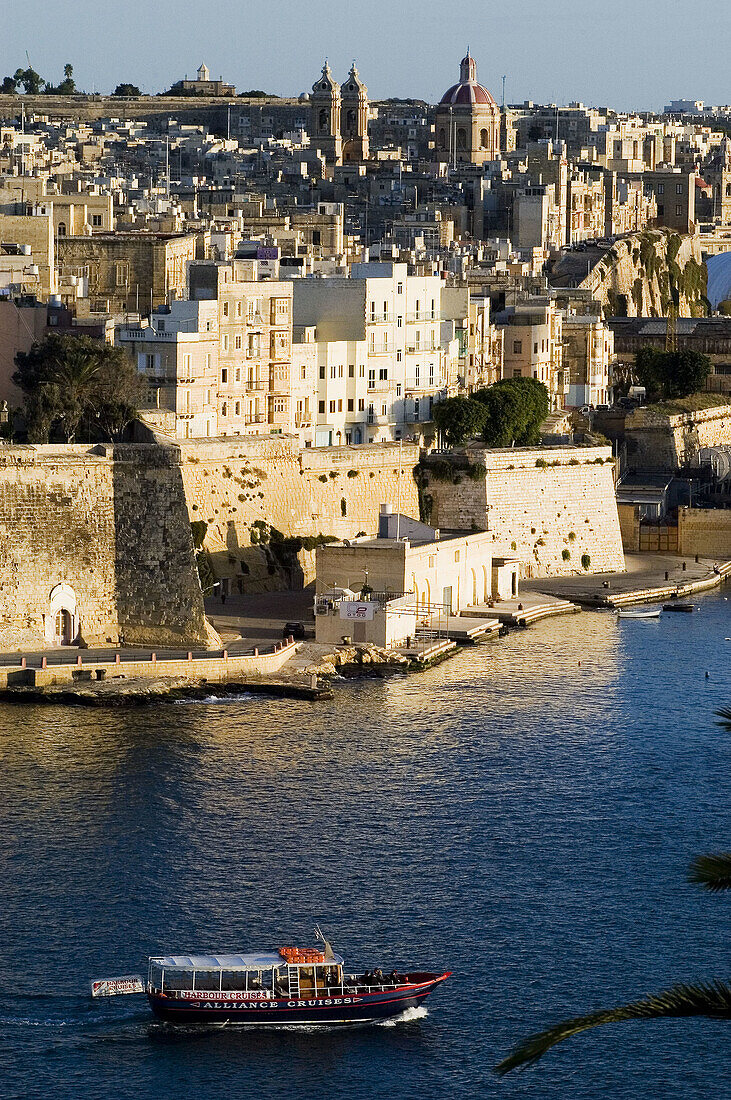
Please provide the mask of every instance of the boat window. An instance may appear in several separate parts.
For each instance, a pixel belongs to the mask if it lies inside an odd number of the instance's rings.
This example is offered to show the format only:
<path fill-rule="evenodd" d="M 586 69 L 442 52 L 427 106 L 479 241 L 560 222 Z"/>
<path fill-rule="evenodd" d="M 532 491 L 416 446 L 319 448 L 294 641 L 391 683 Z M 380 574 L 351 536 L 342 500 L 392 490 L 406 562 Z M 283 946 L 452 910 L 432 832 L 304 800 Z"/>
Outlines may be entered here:
<path fill-rule="evenodd" d="M 300 966 L 300 983 L 313 983 L 314 979 L 314 967 L 310 966 Z"/>
<path fill-rule="evenodd" d="M 246 989 L 246 971 L 242 970 L 224 970 L 222 973 L 222 984 L 221 988 L 225 990 L 236 991 L 241 991 Z"/>
<path fill-rule="evenodd" d="M 164 977 L 165 989 L 189 990 L 193 988 L 193 971 L 190 969 L 185 969 L 165 968 Z"/>
<path fill-rule="evenodd" d="M 205 971 L 207 970 L 196 970 L 195 975 L 195 986 L 196 990 L 207 991 L 218 991 L 220 987 L 220 972 L 217 970 Z"/>

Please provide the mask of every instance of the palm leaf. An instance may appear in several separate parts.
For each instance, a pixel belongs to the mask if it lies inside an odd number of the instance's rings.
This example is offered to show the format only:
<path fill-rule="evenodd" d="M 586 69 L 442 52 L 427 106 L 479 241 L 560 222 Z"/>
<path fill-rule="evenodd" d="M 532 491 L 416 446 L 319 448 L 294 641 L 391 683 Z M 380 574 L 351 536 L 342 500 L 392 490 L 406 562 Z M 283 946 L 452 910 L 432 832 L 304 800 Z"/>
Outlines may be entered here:
<path fill-rule="evenodd" d="M 495 1067 L 495 1072 L 501 1076 L 518 1067 L 530 1065 L 539 1059 L 554 1045 L 583 1031 L 604 1024 L 643 1019 L 702 1017 L 721 1019 L 731 1019 L 731 984 L 715 980 L 708 984 L 688 985 L 678 985 L 660 993 L 620 1006 L 564 1021 L 528 1038 L 516 1046 L 510 1055 Z"/>
<path fill-rule="evenodd" d="M 719 708 L 716 712 L 717 717 L 721 719 L 717 724 L 721 726 L 731 733 L 731 707 Z"/>
<path fill-rule="evenodd" d="M 689 882 L 703 886 L 707 889 L 714 892 L 731 889 L 731 853 L 715 853 L 696 857 L 691 866 L 689 876 Z"/>

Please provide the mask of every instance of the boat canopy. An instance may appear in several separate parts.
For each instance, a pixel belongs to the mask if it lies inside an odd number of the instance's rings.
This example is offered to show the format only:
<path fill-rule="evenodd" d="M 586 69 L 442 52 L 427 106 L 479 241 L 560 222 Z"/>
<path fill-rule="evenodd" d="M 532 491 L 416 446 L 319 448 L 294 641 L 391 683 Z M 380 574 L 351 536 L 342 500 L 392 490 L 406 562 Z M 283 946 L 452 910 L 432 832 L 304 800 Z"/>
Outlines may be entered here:
<path fill-rule="evenodd" d="M 199 971 L 225 970 L 258 971 L 287 966 L 286 961 L 279 952 L 273 953 L 218 955 L 204 955 L 149 957 L 149 963 L 161 968 L 168 969 Z M 341 956 L 334 954 L 327 958 L 326 965 L 344 965 L 344 960 Z"/>

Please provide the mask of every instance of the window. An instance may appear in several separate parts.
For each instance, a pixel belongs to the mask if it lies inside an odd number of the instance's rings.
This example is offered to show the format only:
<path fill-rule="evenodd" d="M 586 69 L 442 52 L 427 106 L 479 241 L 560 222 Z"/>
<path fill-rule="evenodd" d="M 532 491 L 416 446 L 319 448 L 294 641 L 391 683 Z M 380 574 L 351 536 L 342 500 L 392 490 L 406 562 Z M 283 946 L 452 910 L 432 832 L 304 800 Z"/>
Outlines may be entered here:
<path fill-rule="evenodd" d="M 329 409 L 330 413 L 334 413 L 336 408 L 336 404 L 334 400 L 329 401 Z"/>
<path fill-rule="evenodd" d="M 682 195 L 683 193 L 683 186 L 681 183 L 677 183 L 679 184 L 676 184 L 676 195 Z"/>
<path fill-rule="evenodd" d="M 513 369 L 513 370 L 512 374 L 513 378 L 520 378 L 521 376 L 521 370 L 519 369 Z"/>
<path fill-rule="evenodd" d="M 240 335 L 235 336 L 235 346 L 236 350 L 240 350 L 242 345 L 242 339 Z"/>
<path fill-rule="evenodd" d="M 222 338 L 222 345 L 223 351 L 227 352 L 229 349 L 229 336 L 225 334 Z"/>
<path fill-rule="evenodd" d="M 91 219 L 91 223 L 93 227 L 102 227 L 103 223 L 103 218 L 101 214 L 92 214 Z"/>
<path fill-rule="evenodd" d="M 224 367 L 221 371 L 221 383 L 226 384 L 228 380 L 228 369 Z"/>
<path fill-rule="evenodd" d="M 227 415 L 227 403 L 225 402 L 224 401 L 221 407 L 221 413 L 222 417 L 226 417 Z"/>
<path fill-rule="evenodd" d="M 460 551 L 458 550 L 454 552 L 454 561 L 459 563 L 460 559 Z"/>
<path fill-rule="evenodd" d="M 323 365 L 319 369 L 319 375 L 320 379 L 324 380 L 326 375 L 326 369 Z M 303 367 L 303 371 L 304 373 L 304 369 Z M 304 374 L 303 372 L 303 376 L 304 378 Z"/>
<path fill-rule="evenodd" d="M 359 377 L 364 379 L 365 375 L 365 369 L 364 365 L 360 365 L 359 368 Z"/>
<path fill-rule="evenodd" d="M 375 386 L 375 368 L 370 368 L 368 374 L 368 388 L 372 390 Z"/>
<path fill-rule="evenodd" d="M 338 405 L 337 411 L 342 413 L 343 409 L 343 404 L 342 399 L 338 399 L 337 405 Z"/>
<path fill-rule="evenodd" d="M 355 376 L 355 366 L 351 363 L 348 368 L 348 374 L 349 378 L 354 378 Z"/>
<path fill-rule="evenodd" d="M 339 365 L 338 368 L 338 376 L 339 378 L 343 378 L 343 365 Z"/>
<path fill-rule="evenodd" d="M 403 283 L 398 281 L 397 286 L 397 293 L 402 295 L 403 291 Z"/>
<path fill-rule="evenodd" d="M 513 353 L 517 355 L 522 353 L 522 340 L 513 340 Z"/>
<path fill-rule="evenodd" d="M 223 306 L 223 316 L 228 318 L 229 314 L 229 303 L 224 301 Z"/>
<path fill-rule="evenodd" d="M 381 407 L 381 415 L 385 417 L 387 414 L 387 406 L 384 402 Z"/>
<path fill-rule="evenodd" d="M 123 262 L 117 262 L 115 265 L 115 281 L 117 286 L 122 286 L 126 285 L 127 279 L 127 264 Z"/>
<path fill-rule="evenodd" d="M 236 314 L 237 318 L 241 318 L 242 314 L 242 303 L 239 299 L 236 304 Z"/>
<path fill-rule="evenodd" d="M 682 205 L 680 204 L 676 204 L 675 211 L 675 213 L 677 217 L 682 216 Z"/>
<path fill-rule="evenodd" d="M 238 401 L 236 402 L 235 403 L 235 415 L 238 416 L 240 415 L 240 402 Z"/>
<path fill-rule="evenodd" d="M 399 382 L 396 386 L 396 396 L 400 398 L 402 391 L 402 387 L 400 383 Z"/>
<path fill-rule="evenodd" d="M 664 195 L 664 183 L 659 183 L 657 186 L 657 194 L 662 195 Z"/>
<path fill-rule="evenodd" d="M 379 381 L 387 381 L 388 377 L 388 372 L 387 368 L 379 368 Z"/>
<path fill-rule="evenodd" d="M 336 376 L 336 367 L 333 365 L 331 365 L 330 370 L 330 378 L 335 380 Z"/>
<path fill-rule="evenodd" d="M 306 380 L 306 366 L 302 366 L 301 369 L 301 378 L 302 380 Z"/>
<path fill-rule="evenodd" d="M 318 402 L 318 410 L 320 414 L 324 414 L 325 412 L 325 404 L 324 400 L 322 400 Z"/>
<path fill-rule="evenodd" d="M 428 560 L 428 567 L 430 568 L 434 568 L 435 566 L 436 555 L 429 555 Z"/>
<path fill-rule="evenodd" d="M 538 341 L 534 342 L 534 354 L 537 354 L 538 352 Z"/>
<path fill-rule="evenodd" d="M 414 371 L 415 385 L 418 389 L 420 382 L 420 366 L 417 364 Z"/>
<path fill-rule="evenodd" d="M 434 364 L 430 362 L 429 367 L 429 382 L 430 386 L 434 386 Z"/>
<path fill-rule="evenodd" d="M 396 361 L 401 363 L 402 359 L 402 351 L 398 350 L 396 354 Z"/>
<path fill-rule="evenodd" d="M 354 410 L 354 400 L 352 399 L 348 399 L 347 404 L 347 411 L 349 412 L 353 412 Z"/>
<path fill-rule="evenodd" d="M 403 316 L 398 314 L 397 319 L 397 327 L 400 328 L 403 326 Z"/>
<path fill-rule="evenodd" d="M 375 301 L 370 302 L 370 315 L 371 321 L 375 321 L 376 314 L 376 310 Z"/>
<path fill-rule="evenodd" d="M 241 378 L 241 369 L 242 368 L 238 367 L 235 370 L 235 382 L 239 382 Z"/>
<path fill-rule="evenodd" d="M 418 421 L 420 417 L 420 403 L 418 397 L 414 401 L 414 419 Z"/>
<path fill-rule="evenodd" d="M 363 400 L 362 398 L 358 400 L 358 411 L 361 412 L 365 410 L 365 405 L 364 398 Z"/>

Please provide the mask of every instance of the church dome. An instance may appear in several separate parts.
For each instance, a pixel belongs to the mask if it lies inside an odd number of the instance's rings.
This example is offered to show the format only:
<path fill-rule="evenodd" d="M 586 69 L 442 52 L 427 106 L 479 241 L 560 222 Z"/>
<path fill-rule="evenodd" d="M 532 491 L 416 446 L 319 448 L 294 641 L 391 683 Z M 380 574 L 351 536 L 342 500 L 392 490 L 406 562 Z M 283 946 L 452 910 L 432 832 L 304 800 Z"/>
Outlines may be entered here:
<path fill-rule="evenodd" d="M 440 106 L 469 106 L 477 104 L 492 106 L 497 108 L 497 104 L 490 92 L 476 81 L 476 64 L 469 52 L 462 60 L 460 66 L 460 81 L 449 88 L 440 100 Z"/>

